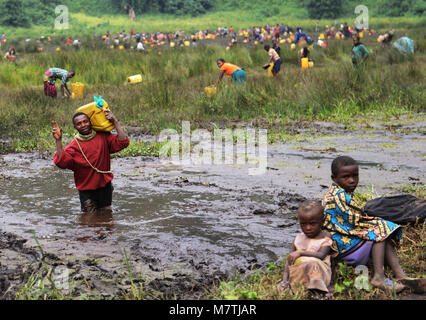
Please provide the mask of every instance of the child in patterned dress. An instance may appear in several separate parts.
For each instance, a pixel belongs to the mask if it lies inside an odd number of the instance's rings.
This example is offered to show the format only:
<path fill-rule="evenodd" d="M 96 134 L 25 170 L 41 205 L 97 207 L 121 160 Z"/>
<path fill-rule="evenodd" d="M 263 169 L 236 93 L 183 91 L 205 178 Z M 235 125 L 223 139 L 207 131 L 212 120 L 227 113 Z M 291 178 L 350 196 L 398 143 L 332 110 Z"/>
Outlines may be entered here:
<path fill-rule="evenodd" d="M 331 167 L 333 182 L 322 203 L 325 213 L 324 229 L 330 232 L 333 242 L 332 248 L 338 253 L 335 260 L 346 262 L 349 266 L 366 265 L 371 256 L 373 267 L 373 276 L 370 282 L 373 286 L 386 290 L 394 290 L 398 293 L 407 287 L 411 288 L 418 285 L 420 279 L 409 278 L 401 268 L 395 249 L 395 245 L 401 237 L 401 226 L 397 224 L 378 217 L 367 216 L 354 199 L 354 193 L 359 181 L 359 168 L 357 163 L 353 158 L 346 156 L 340 156 L 333 160 Z M 385 263 L 390 266 L 395 276 L 395 282 L 385 277 L 384 268 Z"/>

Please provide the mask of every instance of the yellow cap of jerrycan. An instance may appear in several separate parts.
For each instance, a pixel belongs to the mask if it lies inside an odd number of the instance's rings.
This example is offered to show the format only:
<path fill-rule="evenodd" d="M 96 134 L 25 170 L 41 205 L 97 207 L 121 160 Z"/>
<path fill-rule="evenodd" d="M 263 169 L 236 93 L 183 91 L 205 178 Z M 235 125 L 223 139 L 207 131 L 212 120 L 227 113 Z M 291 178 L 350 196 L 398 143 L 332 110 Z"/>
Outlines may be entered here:
<path fill-rule="evenodd" d="M 94 102 L 82 106 L 75 110 L 75 113 L 82 112 L 86 114 L 89 118 L 91 122 L 92 127 L 95 131 L 108 132 L 114 129 L 115 127 L 113 123 L 107 119 L 103 110 L 110 110 L 106 101 L 104 101 L 100 95 L 98 99 L 94 95 Z"/>

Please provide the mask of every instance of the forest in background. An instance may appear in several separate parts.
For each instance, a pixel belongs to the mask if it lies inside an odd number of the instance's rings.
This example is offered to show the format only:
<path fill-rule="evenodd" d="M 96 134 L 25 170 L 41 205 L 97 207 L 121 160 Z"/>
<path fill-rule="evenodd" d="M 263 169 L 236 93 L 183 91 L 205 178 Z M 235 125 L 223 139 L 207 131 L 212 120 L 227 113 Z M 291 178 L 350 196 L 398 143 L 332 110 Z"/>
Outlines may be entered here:
<path fill-rule="evenodd" d="M 368 9 L 370 15 L 377 17 L 398 17 L 425 16 L 426 0 L 365 0 L 361 3 L 357 1 L 339 0 L 256 0 L 242 2 L 238 0 L 0 0 L 0 26 L 9 27 L 24 27 L 52 25 L 58 14 L 54 12 L 57 5 L 66 5 L 71 13 L 83 13 L 89 16 L 100 17 L 104 15 L 127 15 L 126 5 L 130 5 L 135 11 L 136 19 L 150 15 L 171 15 L 179 17 L 183 16 L 194 17 L 209 13 L 227 12 L 236 10 L 247 13 L 248 12 L 259 21 L 275 16 L 285 15 L 290 18 L 307 19 L 332 19 L 346 17 L 353 15 L 356 6 L 363 3 Z"/>

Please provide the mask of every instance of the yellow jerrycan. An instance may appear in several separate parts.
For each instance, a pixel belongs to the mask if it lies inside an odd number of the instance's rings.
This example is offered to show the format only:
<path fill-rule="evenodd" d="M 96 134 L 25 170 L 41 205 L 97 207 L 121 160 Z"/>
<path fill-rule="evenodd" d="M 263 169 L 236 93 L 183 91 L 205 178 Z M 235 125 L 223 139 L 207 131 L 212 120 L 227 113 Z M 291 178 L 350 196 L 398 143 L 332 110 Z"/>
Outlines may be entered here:
<path fill-rule="evenodd" d="M 206 94 L 207 97 L 214 97 L 212 96 L 216 95 L 217 91 L 217 87 L 213 85 L 211 85 L 206 87 L 205 86 L 204 90 Z"/>
<path fill-rule="evenodd" d="M 309 68 L 313 68 L 314 66 L 314 62 L 311 60 L 308 61 Z"/>
<path fill-rule="evenodd" d="M 306 56 L 306 58 L 301 58 L 301 65 L 302 69 L 306 69 L 309 68 L 309 60 Z"/>
<path fill-rule="evenodd" d="M 134 84 L 142 82 L 142 76 L 141 74 L 137 74 L 139 75 L 129 76 L 127 79 L 127 83 L 130 84 Z"/>
<path fill-rule="evenodd" d="M 115 127 L 113 123 L 107 119 L 103 110 L 110 110 L 106 101 L 104 101 L 100 95 L 98 99 L 94 95 L 94 102 L 82 106 L 75 110 L 75 113 L 82 112 L 86 114 L 89 118 L 91 122 L 92 127 L 95 131 L 108 132 L 114 129 Z"/>
<path fill-rule="evenodd" d="M 273 77 L 272 69 L 273 69 L 274 64 L 272 61 L 269 67 L 268 66 L 267 73 L 268 77 Z"/>
<path fill-rule="evenodd" d="M 71 86 L 72 98 L 75 99 L 80 99 L 84 97 L 85 88 L 85 84 L 78 82 L 74 83 L 73 82 Z"/>

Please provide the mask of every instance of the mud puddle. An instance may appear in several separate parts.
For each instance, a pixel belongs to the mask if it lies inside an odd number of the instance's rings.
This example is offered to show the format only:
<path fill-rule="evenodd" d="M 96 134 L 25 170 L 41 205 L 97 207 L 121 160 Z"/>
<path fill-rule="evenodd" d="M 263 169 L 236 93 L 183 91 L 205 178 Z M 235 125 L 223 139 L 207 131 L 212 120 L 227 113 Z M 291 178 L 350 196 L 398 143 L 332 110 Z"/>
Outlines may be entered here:
<path fill-rule="evenodd" d="M 55 168 L 50 158 L 44 159 L 37 153 L 0 155 L 0 228 L 3 232 L 0 266 L 12 275 L 8 281 L 15 286 L 5 296 L 9 297 L 36 271 L 41 259 L 38 254 L 26 254 L 25 250 L 40 251 L 34 237 L 39 243 L 43 251 L 51 253 L 49 262 L 52 267 L 65 266 L 69 279 L 76 283 L 75 296 L 102 298 L 121 297 L 130 291 L 129 271 L 124 252 L 132 266 L 133 278 L 144 286 L 148 298 L 201 298 L 205 293 L 205 288 L 214 281 L 231 277 L 237 273 L 245 273 L 254 268 L 258 268 L 287 255 L 293 238 L 299 230 L 294 215 L 299 204 L 306 198 L 321 199 L 330 183 L 330 167 L 332 159 L 338 155 L 349 154 L 360 162 L 360 191 L 374 190 L 378 194 L 399 193 L 398 189 L 405 185 L 424 181 L 426 140 L 422 133 L 347 132 L 343 135 L 331 135 L 323 130 L 322 134 L 301 141 L 268 145 L 267 171 L 260 175 L 248 175 L 248 165 L 206 165 L 188 166 L 165 163 L 154 157 L 117 158 L 112 160 L 114 193 L 112 213 L 99 216 L 82 215 L 71 172 Z M 15 249 L 8 237 L 22 238 L 22 246 Z M 6 287 L 6 279 L 1 284 Z M 20 272 L 17 265 L 23 266 Z"/>

